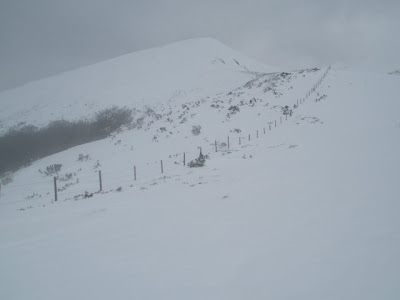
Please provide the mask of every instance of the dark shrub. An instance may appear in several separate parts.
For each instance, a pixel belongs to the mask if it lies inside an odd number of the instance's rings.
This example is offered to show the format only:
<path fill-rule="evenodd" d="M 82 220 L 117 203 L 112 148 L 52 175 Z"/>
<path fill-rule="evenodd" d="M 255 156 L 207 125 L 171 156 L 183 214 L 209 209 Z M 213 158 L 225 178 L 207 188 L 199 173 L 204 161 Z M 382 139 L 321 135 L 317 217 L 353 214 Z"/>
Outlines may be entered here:
<path fill-rule="evenodd" d="M 207 158 L 208 160 L 208 155 L 203 155 L 201 152 L 199 156 L 199 157 L 194 160 L 193 160 L 188 163 L 188 165 L 190 168 L 197 167 L 203 167 L 205 164 Z"/>
<path fill-rule="evenodd" d="M 113 132 L 119 129 L 121 126 L 131 124 L 133 120 L 132 114 L 132 110 L 125 107 L 124 108 L 120 108 L 116 106 L 112 107 L 107 109 L 105 109 L 97 113 L 96 114 L 94 124 L 95 130 L 98 135 L 102 137 L 106 137 Z"/>
<path fill-rule="evenodd" d="M 40 129 L 29 124 L 19 128 L 11 128 L 5 135 L 0 137 L 0 176 L 9 171 L 14 171 L 36 160 L 67 149 L 76 146 L 104 138 L 122 127 L 131 125 L 133 119 L 132 114 L 132 110 L 125 107 L 121 108 L 115 106 L 99 111 L 92 120 L 69 121 L 61 120 L 51 122 L 45 127 Z"/>

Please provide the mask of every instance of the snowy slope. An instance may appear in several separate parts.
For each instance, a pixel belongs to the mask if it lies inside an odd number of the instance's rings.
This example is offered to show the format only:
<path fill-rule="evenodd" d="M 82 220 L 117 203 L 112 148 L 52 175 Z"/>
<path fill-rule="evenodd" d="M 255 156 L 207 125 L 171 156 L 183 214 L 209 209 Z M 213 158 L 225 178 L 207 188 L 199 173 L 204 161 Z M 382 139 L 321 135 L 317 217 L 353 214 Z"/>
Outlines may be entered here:
<path fill-rule="evenodd" d="M 134 130 L 126 131 L 104 140 L 76 147 L 43 159 L 14 174 L 13 182 L 2 187 L 0 205 L 0 299 L 339 299 L 398 299 L 400 295 L 398 280 L 400 276 L 400 222 L 398 218 L 400 193 L 397 189 L 400 151 L 399 85 L 399 77 L 337 70 L 333 68 L 325 75 L 325 68 L 278 73 L 229 71 L 219 88 L 204 88 L 201 93 L 188 97 L 179 93 L 156 106 L 139 108 L 135 117 L 144 117 Z M 52 176 L 45 176 L 38 171 L 55 162 L 63 165 L 59 175 L 59 201 L 54 202 Z M 188 161 L 198 156 L 199 146 L 209 157 L 204 168 L 189 168 L 183 165 L 183 151 Z M 98 170 L 103 174 L 103 191 L 90 198 L 81 197 L 85 191 L 92 193 L 99 189 Z M 294 110 L 287 119 L 281 112 L 285 104 Z M 201 133 L 195 137 L 191 132 L 193 125 L 201 125 Z M 90 155 L 87 161 L 78 161 L 79 154 Z M 137 169 L 137 180 L 134 182 L 134 165 Z M 159 168 L 163 159 L 164 174 Z M 320 81 L 316 90 L 308 93 Z"/>
<path fill-rule="evenodd" d="M 258 133 L 255 128 L 259 128 L 259 135 L 269 129 L 281 124 L 285 117 L 282 113 L 282 107 L 289 105 L 292 110 L 304 97 L 296 99 L 296 94 L 306 96 L 308 91 L 323 75 L 325 70 L 317 69 L 295 71 L 290 73 L 248 73 L 235 88 L 221 89 L 219 93 L 196 98 L 178 97 L 170 99 L 167 103 L 135 110 L 136 127 L 132 130 L 127 130 L 103 140 L 75 147 L 66 151 L 39 160 L 12 175 L 13 181 L 2 191 L 7 203 L 21 202 L 31 206 L 29 200 L 34 199 L 35 206 L 48 203 L 55 198 L 51 190 L 53 177 L 43 174 L 47 166 L 62 164 L 62 170 L 57 174 L 60 178 L 58 187 L 60 191 L 59 195 L 60 199 L 69 199 L 87 192 L 95 192 L 100 188 L 97 172 L 101 170 L 104 178 L 104 186 L 113 189 L 132 184 L 135 166 L 139 174 L 138 180 L 152 180 L 160 175 L 161 159 L 166 172 L 181 168 L 184 152 L 188 161 L 198 157 L 200 146 L 205 155 L 215 151 L 215 141 L 218 148 L 226 149 L 228 136 L 233 145 L 248 140 L 248 136 L 254 139 Z M 196 136 L 192 132 L 193 126 L 201 126 L 200 134 Z M 79 155 L 90 157 L 79 162 Z M 321 94 L 319 98 L 324 99 L 325 95 Z"/>
<path fill-rule="evenodd" d="M 228 89 L 236 86 L 248 77 L 247 71 L 260 71 L 264 72 L 273 70 L 246 57 L 215 40 L 207 38 L 182 41 L 162 47 L 129 54 L 104 62 L 85 67 L 31 83 L 21 87 L 0 93 L 0 119 L 3 130 L 23 122 L 40 126 L 46 125 L 49 121 L 62 119 L 73 120 L 90 116 L 97 111 L 113 104 L 121 106 L 140 108 L 145 105 L 151 106 L 167 102 L 170 98 L 183 97 L 190 98 L 217 93 L 222 89 Z"/>

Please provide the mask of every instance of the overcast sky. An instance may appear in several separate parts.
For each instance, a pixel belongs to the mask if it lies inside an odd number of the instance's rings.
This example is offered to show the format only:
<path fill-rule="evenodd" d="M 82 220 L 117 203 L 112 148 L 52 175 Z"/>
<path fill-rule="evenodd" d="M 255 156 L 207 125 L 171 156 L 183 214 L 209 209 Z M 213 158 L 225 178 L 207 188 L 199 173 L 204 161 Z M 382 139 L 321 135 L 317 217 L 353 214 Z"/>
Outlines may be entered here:
<path fill-rule="evenodd" d="M 348 0 L 310 1 L 290 0 L 248 0 L 244 1 L 230 0 L 0 0 L 0 90 L 16 86 L 26 82 L 127 53 L 193 37 L 214 37 L 229 46 L 267 64 L 287 69 L 340 63 L 348 66 L 382 72 L 400 68 L 399 56 L 400 52 L 400 0 Z"/>

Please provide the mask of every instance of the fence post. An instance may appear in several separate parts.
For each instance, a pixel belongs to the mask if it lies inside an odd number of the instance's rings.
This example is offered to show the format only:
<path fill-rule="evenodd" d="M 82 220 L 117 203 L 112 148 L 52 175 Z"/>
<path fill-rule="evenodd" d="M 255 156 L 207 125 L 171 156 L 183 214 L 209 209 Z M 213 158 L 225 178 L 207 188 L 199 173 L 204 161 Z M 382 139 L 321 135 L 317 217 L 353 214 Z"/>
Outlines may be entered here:
<path fill-rule="evenodd" d="M 271 131 L 271 124 L 269 122 L 269 131 Z"/>
<path fill-rule="evenodd" d="M 52 178 L 54 179 L 54 187 L 55 201 L 59 200 L 58 199 L 57 188 L 57 179 L 56 177 Z"/>
<path fill-rule="evenodd" d="M 266 133 L 265 128 L 264 126 L 263 130 L 264 134 Z"/>
<path fill-rule="evenodd" d="M 248 140 L 250 141 L 250 133 L 248 136 Z"/>
<path fill-rule="evenodd" d="M 202 156 L 202 147 L 199 147 L 200 151 L 200 156 Z"/>
<path fill-rule="evenodd" d="M 99 180 L 100 190 L 99 190 L 101 193 L 102 189 L 102 177 L 101 170 L 99 170 Z"/>
<path fill-rule="evenodd" d="M 183 161 L 184 167 L 186 165 L 186 161 L 185 152 L 183 154 Z"/>
<path fill-rule="evenodd" d="M 217 152 L 217 143 L 215 139 L 215 152 Z"/>
<path fill-rule="evenodd" d="M 161 159 L 161 173 L 163 173 L 163 161 Z"/>
<path fill-rule="evenodd" d="M 277 125 L 277 123 L 275 119 L 275 128 Z"/>
<path fill-rule="evenodd" d="M 287 120 L 287 113 L 285 116 L 285 120 Z"/>
<path fill-rule="evenodd" d="M 134 180 L 135 182 L 137 177 L 136 176 L 136 166 L 134 166 Z"/>
<path fill-rule="evenodd" d="M 230 149 L 230 139 L 228 135 L 227 139 L 228 145 L 228 149 Z"/>

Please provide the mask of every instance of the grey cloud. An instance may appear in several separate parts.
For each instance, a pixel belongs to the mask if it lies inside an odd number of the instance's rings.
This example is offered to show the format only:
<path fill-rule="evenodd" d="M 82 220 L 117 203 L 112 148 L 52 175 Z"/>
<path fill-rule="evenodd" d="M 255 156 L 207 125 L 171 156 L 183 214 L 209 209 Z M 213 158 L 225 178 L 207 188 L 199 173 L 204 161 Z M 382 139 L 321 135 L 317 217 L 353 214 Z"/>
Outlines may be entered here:
<path fill-rule="evenodd" d="M 398 68 L 400 64 L 398 57 L 400 46 L 397 36 L 397 30 L 400 26 L 400 1 L 293 1 L 265 1 L 205 0 L 201 1 L 187 0 L 137 0 L 133 1 L 123 0 L 68 0 L 2 0 L 0 6 L 0 89 L 8 88 L 45 76 L 117 56 L 122 54 L 192 37 L 211 36 L 238 50 L 267 64 L 289 69 L 334 63 L 342 63 L 359 68 L 383 71 Z"/>

